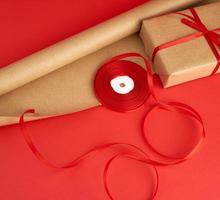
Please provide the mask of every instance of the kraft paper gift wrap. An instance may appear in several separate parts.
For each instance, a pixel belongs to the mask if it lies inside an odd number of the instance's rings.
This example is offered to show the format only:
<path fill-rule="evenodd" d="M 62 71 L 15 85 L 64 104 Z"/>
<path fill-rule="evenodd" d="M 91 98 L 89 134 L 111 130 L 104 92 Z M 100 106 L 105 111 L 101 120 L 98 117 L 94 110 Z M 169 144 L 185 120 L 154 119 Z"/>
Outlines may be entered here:
<path fill-rule="evenodd" d="M 141 22 L 143 19 L 181 9 L 201 0 L 151 0 L 139 6 L 100 24 L 84 31 L 78 34 L 68 38 L 51 46 L 33 54 L 21 60 L 4 67 L 0 72 L 0 80 L 1 84 L 0 91 L 0 95 L 6 93 L 23 85 L 71 63 L 87 55 L 96 51 L 137 32 L 140 30 Z"/>
<path fill-rule="evenodd" d="M 93 90 L 93 82 L 96 71 L 104 61 L 118 54 L 130 51 L 134 51 L 145 55 L 143 45 L 137 33 L 140 29 L 142 20 L 151 17 L 182 9 L 197 3 L 201 0 L 152 0 L 131 10 L 89 29 L 51 46 L 1 69 L 0 72 L 0 103 L 0 125 L 4 125 L 17 123 L 21 113 L 30 108 L 36 109 L 36 114 L 32 117 L 27 116 L 25 120 L 32 120 L 71 113 L 95 106 L 100 105 L 95 96 Z"/>
<path fill-rule="evenodd" d="M 156 55 L 154 62 L 154 67 L 155 71 L 159 76 L 162 82 L 164 87 L 168 87 L 192 80 L 200 78 L 211 75 L 217 64 L 217 60 L 213 52 L 204 36 L 202 36 L 180 44 L 175 45 L 159 51 Z M 181 19 L 185 17 L 174 13 L 170 13 L 172 14 L 165 15 L 147 20 L 144 20 L 142 26 L 141 30 L 140 35 L 145 46 L 145 50 L 148 56 L 152 57 L 153 52 L 156 47 L 161 45 L 193 34 L 198 32 L 198 31 L 182 23 Z M 209 30 L 220 28 L 220 2 L 213 3 L 194 8 L 195 9 L 200 18 Z M 189 10 L 185 10 L 180 12 L 192 16 L 191 12 Z M 218 52 L 219 50 L 218 46 L 217 48 Z"/>

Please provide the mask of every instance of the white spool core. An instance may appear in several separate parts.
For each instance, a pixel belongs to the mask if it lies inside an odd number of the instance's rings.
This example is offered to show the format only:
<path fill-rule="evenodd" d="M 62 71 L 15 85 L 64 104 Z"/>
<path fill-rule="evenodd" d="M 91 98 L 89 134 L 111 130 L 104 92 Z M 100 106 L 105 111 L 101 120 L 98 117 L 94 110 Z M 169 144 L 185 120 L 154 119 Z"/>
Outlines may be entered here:
<path fill-rule="evenodd" d="M 134 83 L 133 79 L 128 76 L 119 76 L 111 80 L 110 84 L 111 84 L 112 89 L 116 92 L 120 94 L 127 94 L 134 89 Z"/>

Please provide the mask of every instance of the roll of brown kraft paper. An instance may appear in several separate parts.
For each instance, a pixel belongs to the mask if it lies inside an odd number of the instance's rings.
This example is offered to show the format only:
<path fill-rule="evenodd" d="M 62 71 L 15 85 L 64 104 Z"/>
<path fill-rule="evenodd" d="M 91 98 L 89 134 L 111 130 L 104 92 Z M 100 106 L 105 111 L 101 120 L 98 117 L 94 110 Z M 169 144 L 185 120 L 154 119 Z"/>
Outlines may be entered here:
<path fill-rule="evenodd" d="M 143 46 L 137 34 L 136 33 L 140 30 L 141 20 L 185 8 L 200 1 L 201 0 L 180 0 L 176 1 L 170 0 L 152 0 L 100 24 L 33 54 L 21 60 L 11 64 L 5 67 L 0 70 L 0 96 L 0 125 L 12 124 L 18 122 L 18 118 L 23 111 L 29 108 L 35 108 L 37 112 L 36 117 L 26 117 L 31 120 L 65 114 L 85 109 L 99 104 L 93 93 L 93 81 L 95 73 L 102 62 L 113 56 L 124 52 L 133 51 L 144 54 Z"/>

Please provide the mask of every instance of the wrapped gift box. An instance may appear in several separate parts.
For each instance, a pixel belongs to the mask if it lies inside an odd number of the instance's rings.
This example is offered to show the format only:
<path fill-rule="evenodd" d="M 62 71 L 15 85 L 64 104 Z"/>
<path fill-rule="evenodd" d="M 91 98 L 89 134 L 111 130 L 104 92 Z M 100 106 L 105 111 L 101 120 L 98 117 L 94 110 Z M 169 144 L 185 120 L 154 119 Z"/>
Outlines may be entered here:
<path fill-rule="evenodd" d="M 198 21 L 195 21 L 195 17 L 192 13 L 192 10 L 185 10 L 178 13 L 173 13 L 150 19 L 144 20 L 142 26 L 140 34 L 144 44 L 147 55 L 153 59 L 155 71 L 159 76 L 164 86 L 167 87 L 175 85 L 192 80 L 218 73 L 220 71 L 217 65 L 219 54 L 219 45 L 214 44 L 214 39 L 216 43 L 220 43 L 220 2 L 218 2 L 194 8 L 195 11 L 201 21 L 202 25 Z M 197 28 L 187 25 L 185 21 L 194 23 Z M 202 31 L 207 28 L 208 32 Z M 189 19 L 188 15 L 194 17 Z M 187 16 L 181 15 L 186 14 Z M 208 36 L 209 43 L 207 40 Z"/>

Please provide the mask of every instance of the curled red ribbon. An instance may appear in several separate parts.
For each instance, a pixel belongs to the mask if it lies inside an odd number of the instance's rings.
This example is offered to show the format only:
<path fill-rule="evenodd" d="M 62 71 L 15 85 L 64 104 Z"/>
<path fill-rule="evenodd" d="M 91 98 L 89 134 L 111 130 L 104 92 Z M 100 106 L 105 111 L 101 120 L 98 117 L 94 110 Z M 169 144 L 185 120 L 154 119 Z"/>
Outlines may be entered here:
<path fill-rule="evenodd" d="M 151 163 L 151 165 L 152 165 L 156 175 L 156 185 L 154 191 L 151 196 L 150 198 L 151 200 L 155 199 L 156 195 L 158 191 L 159 183 L 159 175 L 157 169 L 154 164 L 155 164 L 154 162 L 152 163 L 150 162 L 144 158 L 139 158 L 135 156 L 136 157 L 132 156 L 129 152 L 129 154 L 117 154 L 108 160 L 108 161 L 104 169 L 103 178 L 104 187 L 106 192 L 108 196 L 111 200 L 115 200 L 114 199 L 109 189 L 107 181 L 107 177 L 109 170 L 110 167 L 114 160 L 120 157 L 128 158 L 142 163 L 150 165 L 149 164 Z M 146 155 L 144 152 L 143 153 Z"/>
<path fill-rule="evenodd" d="M 160 166 L 164 166 L 161 163 L 151 160 L 143 150 L 136 146 L 132 144 L 126 143 L 110 143 L 94 147 L 77 158 L 65 164 L 66 165 L 59 166 L 52 163 L 47 159 L 43 156 L 43 155 L 34 144 L 25 125 L 24 118 L 25 114 L 32 113 L 36 112 L 33 110 L 35 109 L 31 109 L 26 111 L 21 116 L 19 122 L 21 130 L 21 131 L 27 144 L 33 153 L 37 158 L 40 161 L 47 166 L 51 168 L 60 169 L 66 169 L 74 167 L 78 165 L 88 158 L 92 156 L 95 153 L 97 153 L 108 149 L 120 146 L 124 146 L 126 151 L 118 153 L 111 157 L 107 162 L 104 168 L 103 175 L 103 183 L 106 193 L 111 200 L 115 200 L 114 199 L 109 189 L 108 185 L 107 176 L 113 161 L 117 158 L 121 157 L 122 158 L 127 158 L 140 162 L 150 165 L 153 167 L 156 176 L 156 181 L 154 190 L 150 198 L 150 200 L 154 199 L 157 193 L 159 184 L 159 177 L 158 172 L 155 166 L 157 165 Z M 130 150 L 135 150 L 137 153 L 129 151 Z"/>
<path fill-rule="evenodd" d="M 20 118 L 20 126 L 25 140 L 27 144 L 36 157 L 43 163 L 49 167 L 61 169 L 66 168 L 70 168 L 75 166 L 79 164 L 94 153 L 97 153 L 104 150 L 115 147 L 120 146 L 125 146 L 125 152 L 120 152 L 112 156 L 107 162 L 104 169 L 103 176 L 103 183 L 106 193 L 111 200 L 115 200 L 114 199 L 109 189 L 108 184 L 107 177 L 110 167 L 114 160 L 120 157 L 124 157 L 132 159 L 136 161 L 142 162 L 146 164 L 150 164 L 154 168 L 156 176 L 156 183 L 154 191 L 149 199 L 153 200 L 157 193 L 159 182 L 159 178 L 156 166 L 161 166 L 174 165 L 185 161 L 191 157 L 200 148 L 201 144 L 205 137 L 205 132 L 203 122 L 201 117 L 196 110 L 189 106 L 185 104 L 177 102 L 164 103 L 157 98 L 154 88 L 153 75 L 152 77 L 151 67 L 150 63 L 141 55 L 137 53 L 126 53 L 114 57 L 107 62 L 102 65 L 103 68 L 114 63 L 118 64 L 122 62 L 117 62 L 127 58 L 135 57 L 139 58 L 143 60 L 146 68 L 146 77 L 148 85 L 149 95 L 154 99 L 156 104 L 147 112 L 145 117 L 143 121 L 143 128 L 142 135 L 146 144 L 150 147 L 153 152 L 161 156 L 166 159 L 170 159 L 170 161 L 168 162 L 159 161 L 149 158 L 145 151 L 136 146 L 132 144 L 124 143 L 111 143 L 102 145 L 91 149 L 79 157 L 63 166 L 57 166 L 49 162 L 40 152 L 34 144 L 25 125 L 24 118 L 25 113 L 34 113 L 33 109 L 26 111 Z M 184 157 L 172 157 L 165 155 L 161 153 L 152 146 L 148 140 L 145 125 L 148 118 L 151 113 L 157 109 L 163 109 L 172 112 L 177 112 L 181 114 L 185 115 L 194 119 L 202 126 L 202 131 L 201 138 L 191 151 Z M 133 153 L 129 150 L 134 150 L 138 153 Z M 133 64 L 137 65 L 136 63 Z M 94 88 L 97 89 L 97 87 Z"/>
<path fill-rule="evenodd" d="M 215 29 L 210 31 L 202 21 L 194 8 L 190 8 L 192 9 L 189 9 L 192 15 L 192 16 L 178 12 L 176 14 L 184 16 L 186 18 L 181 19 L 181 22 L 186 25 L 193 29 L 197 30 L 198 32 L 194 34 L 175 40 L 165 43 L 156 47 L 153 52 L 152 56 L 152 60 L 154 63 L 155 57 L 159 51 L 163 50 L 176 45 L 187 42 L 200 37 L 204 36 L 212 51 L 217 61 L 217 63 L 214 69 L 210 75 L 214 75 L 218 70 L 220 66 L 220 55 L 217 48 L 218 46 L 220 49 L 220 34 L 217 32 L 220 31 L 220 28 Z"/>
<path fill-rule="evenodd" d="M 146 73 L 149 92 L 150 94 L 153 98 L 156 103 L 146 114 L 143 123 L 142 135 L 145 142 L 150 148 L 153 152 L 160 156 L 161 156 L 166 159 L 168 159 L 171 161 L 167 162 L 159 161 L 160 164 L 167 165 L 171 165 L 177 164 L 183 162 L 193 156 L 199 149 L 205 137 L 205 134 L 204 125 L 201 117 L 197 111 L 191 107 L 185 104 L 179 102 L 175 102 L 165 103 L 159 100 L 156 95 L 154 88 L 153 78 L 150 63 L 141 55 L 137 53 L 125 53 L 112 58 L 111 60 L 102 65 L 101 69 L 106 67 L 106 65 L 111 65 L 111 67 L 115 67 L 111 64 L 116 63 L 116 67 L 118 65 L 118 61 L 127 58 L 137 57 L 143 60 L 146 68 Z M 151 113 L 159 108 L 167 111 L 174 112 L 185 115 L 194 119 L 201 125 L 202 129 L 202 131 L 200 139 L 194 147 L 188 154 L 183 157 L 173 157 L 165 155 L 161 153 L 152 146 L 148 140 L 145 126 L 149 116 Z M 95 92 L 99 94 L 99 91 L 96 90 L 100 88 L 95 87 Z M 103 76 L 104 80 L 106 77 L 104 74 Z M 135 99 L 134 100 L 134 104 L 136 104 Z M 120 75 L 120 72 L 117 73 Z M 110 95 L 109 98 L 111 97 Z M 114 110 L 117 111 L 119 110 Z"/>

